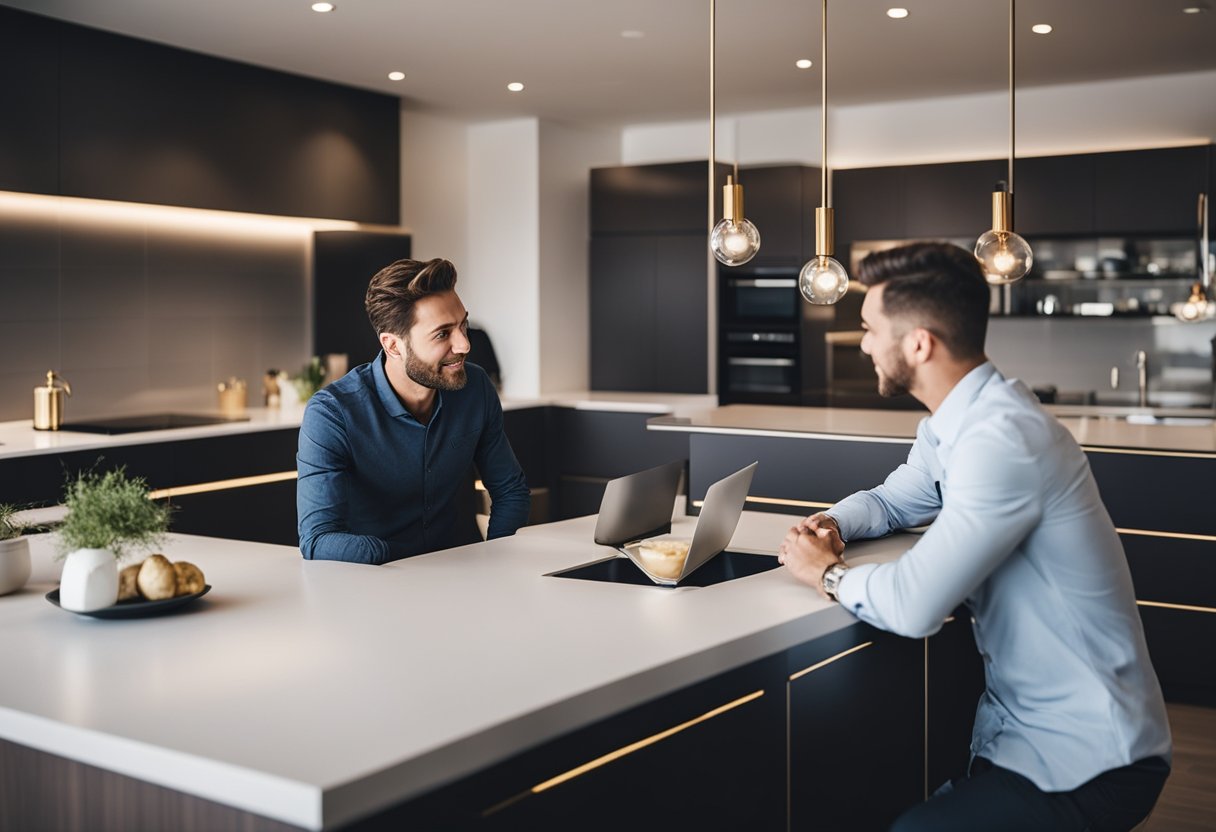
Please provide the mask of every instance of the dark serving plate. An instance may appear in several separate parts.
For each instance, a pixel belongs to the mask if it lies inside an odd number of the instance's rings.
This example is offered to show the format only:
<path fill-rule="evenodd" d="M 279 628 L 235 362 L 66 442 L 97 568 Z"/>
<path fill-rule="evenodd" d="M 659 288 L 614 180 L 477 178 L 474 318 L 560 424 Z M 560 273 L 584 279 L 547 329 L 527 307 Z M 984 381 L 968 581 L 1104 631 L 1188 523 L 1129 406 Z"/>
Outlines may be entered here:
<path fill-rule="evenodd" d="M 74 614 L 103 619 L 118 619 L 148 617 L 172 612 L 204 595 L 211 589 L 211 585 L 205 584 L 202 590 L 196 593 L 157 601 L 139 600 L 130 600 L 117 603 L 111 606 L 87 612 L 79 612 Z M 59 602 L 60 590 L 56 589 L 47 593 L 45 597 L 49 602 L 62 609 Z"/>

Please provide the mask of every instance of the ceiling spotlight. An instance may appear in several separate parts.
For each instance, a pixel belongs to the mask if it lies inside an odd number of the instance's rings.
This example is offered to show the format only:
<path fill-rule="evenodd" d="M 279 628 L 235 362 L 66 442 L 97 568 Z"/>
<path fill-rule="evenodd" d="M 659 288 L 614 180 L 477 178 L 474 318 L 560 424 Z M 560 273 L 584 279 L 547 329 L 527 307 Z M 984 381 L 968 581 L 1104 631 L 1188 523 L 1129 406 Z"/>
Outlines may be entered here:
<path fill-rule="evenodd" d="M 1053 27 L 1049 24 L 1036 24 L 1031 27 L 1033 33 L 1044 35 L 1053 32 Z"/>
<path fill-rule="evenodd" d="M 622 38 L 629 39 L 640 39 L 645 37 L 645 32 L 638 30 L 623 30 L 620 34 Z"/>
<path fill-rule="evenodd" d="M 316 2 L 311 5 L 312 10 L 319 13 L 325 13 L 332 12 L 336 7 L 333 3 L 327 2 Z"/>
<path fill-rule="evenodd" d="M 507 89 L 512 92 L 519 92 L 524 90 L 525 86 L 523 83 L 517 82 L 512 82 L 507 84 Z"/>
<path fill-rule="evenodd" d="M 797 68 L 802 69 L 807 69 L 812 68 L 813 64 L 812 60 L 808 59 L 798 59 L 795 64 Z"/>
<path fill-rule="evenodd" d="M 1209 10 L 1206 6 L 1198 4 L 1183 6 L 1182 13 L 1190 15 L 1199 14 Z"/>
<path fill-rule="evenodd" d="M 404 80 L 406 76 L 404 72 L 397 71 L 393 71 L 388 74 L 388 78 L 393 81 L 399 81 Z"/>
<path fill-rule="evenodd" d="M 886 13 L 889 18 L 896 19 L 901 19 L 906 18 L 910 15 L 908 9 L 900 7 L 896 7 L 892 8 L 889 8 Z"/>

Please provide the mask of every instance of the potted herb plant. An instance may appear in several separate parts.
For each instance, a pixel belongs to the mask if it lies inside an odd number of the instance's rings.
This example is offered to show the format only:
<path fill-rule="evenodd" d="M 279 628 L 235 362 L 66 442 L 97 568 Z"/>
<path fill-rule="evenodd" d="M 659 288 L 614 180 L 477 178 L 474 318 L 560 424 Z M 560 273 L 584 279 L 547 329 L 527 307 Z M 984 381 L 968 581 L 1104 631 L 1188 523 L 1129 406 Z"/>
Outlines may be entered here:
<path fill-rule="evenodd" d="M 64 501 L 69 512 L 57 531 L 60 551 L 66 553 L 60 586 L 60 606 L 74 612 L 86 612 L 113 605 L 118 597 L 118 561 L 132 548 L 147 549 L 158 544 L 168 528 L 169 508 L 149 499 L 146 481 L 139 477 L 128 477 L 123 467 L 102 473 L 93 470 L 81 472 L 67 487 Z"/>
<path fill-rule="evenodd" d="M 28 540 L 22 536 L 24 525 L 16 517 L 17 507 L 9 504 L 0 504 L 0 596 L 15 591 L 24 586 L 30 575 L 31 565 Z"/>

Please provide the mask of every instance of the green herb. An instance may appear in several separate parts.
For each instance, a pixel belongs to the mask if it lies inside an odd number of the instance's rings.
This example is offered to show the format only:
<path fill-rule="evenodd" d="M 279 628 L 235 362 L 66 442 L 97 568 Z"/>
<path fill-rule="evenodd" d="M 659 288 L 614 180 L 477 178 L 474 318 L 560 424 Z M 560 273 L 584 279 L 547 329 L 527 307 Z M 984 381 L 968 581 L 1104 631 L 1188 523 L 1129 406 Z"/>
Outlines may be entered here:
<path fill-rule="evenodd" d="M 64 553 L 81 548 L 107 549 L 120 559 L 130 547 L 150 548 L 159 544 L 168 528 L 170 509 L 149 499 L 146 481 L 140 477 L 127 477 L 124 467 L 102 473 L 92 470 L 79 473 L 74 481 L 68 483 L 64 500 L 69 514 L 57 530 L 60 548 Z"/>
<path fill-rule="evenodd" d="M 17 506 L 9 504 L 0 504 L 0 541 L 16 538 L 21 535 L 24 529 L 24 525 L 15 516 L 18 510 Z"/>
<path fill-rule="evenodd" d="M 326 372 L 319 356 L 313 356 L 309 364 L 304 366 L 301 373 L 293 382 L 299 394 L 300 401 L 305 402 L 324 385 Z"/>

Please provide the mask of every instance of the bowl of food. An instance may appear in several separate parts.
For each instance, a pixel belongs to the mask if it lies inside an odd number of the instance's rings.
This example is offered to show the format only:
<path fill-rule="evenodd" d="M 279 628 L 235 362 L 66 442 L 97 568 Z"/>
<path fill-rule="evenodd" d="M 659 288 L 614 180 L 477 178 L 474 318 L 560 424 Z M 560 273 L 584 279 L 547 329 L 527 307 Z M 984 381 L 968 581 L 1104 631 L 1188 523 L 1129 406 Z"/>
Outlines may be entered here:
<path fill-rule="evenodd" d="M 681 575 L 690 550 L 690 541 L 686 539 L 664 537 L 643 540 L 631 547 L 637 558 L 646 570 L 656 577 L 674 580 Z"/>

